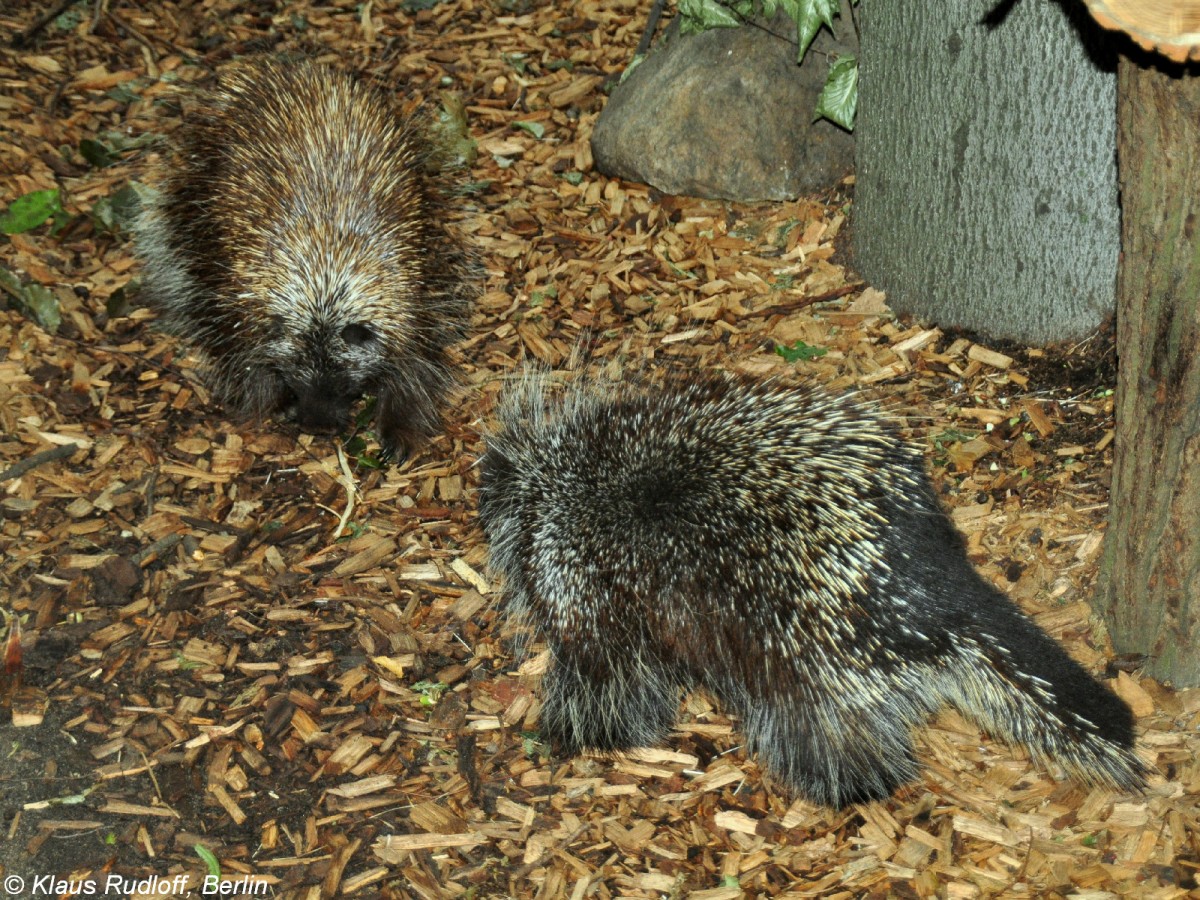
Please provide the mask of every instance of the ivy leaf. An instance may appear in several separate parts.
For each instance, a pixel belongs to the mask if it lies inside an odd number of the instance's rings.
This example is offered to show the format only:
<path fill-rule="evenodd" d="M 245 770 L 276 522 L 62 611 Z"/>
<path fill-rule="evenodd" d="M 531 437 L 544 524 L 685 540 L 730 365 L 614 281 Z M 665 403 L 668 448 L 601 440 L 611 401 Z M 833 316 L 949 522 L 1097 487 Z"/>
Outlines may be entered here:
<path fill-rule="evenodd" d="M 781 4 L 797 25 L 798 48 L 797 61 L 802 61 L 807 50 L 822 25 L 833 30 L 833 19 L 839 12 L 839 0 L 781 0 Z"/>
<path fill-rule="evenodd" d="M 34 229 L 53 217 L 64 212 L 58 189 L 48 189 L 31 192 L 14 200 L 4 215 L 0 217 L 0 231 L 7 234 L 23 233 Z"/>
<path fill-rule="evenodd" d="M 814 120 L 823 117 L 848 130 L 853 130 L 855 117 L 858 91 L 858 65 L 855 55 L 841 55 L 836 58 L 831 66 L 816 106 Z"/>
<path fill-rule="evenodd" d="M 679 0 L 679 13 L 682 17 L 681 31 L 686 34 L 702 32 L 715 27 L 736 27 L 742 24 L 741 20 L 729 10 L 727 6 L 717 0 Z"/>

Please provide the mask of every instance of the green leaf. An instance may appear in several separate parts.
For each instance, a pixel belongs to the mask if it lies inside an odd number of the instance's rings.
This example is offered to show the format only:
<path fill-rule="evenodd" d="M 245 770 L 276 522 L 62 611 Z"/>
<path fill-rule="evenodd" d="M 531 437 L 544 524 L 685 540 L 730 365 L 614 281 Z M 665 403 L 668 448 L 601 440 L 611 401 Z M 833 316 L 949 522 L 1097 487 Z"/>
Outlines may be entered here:
<path fill-rule="evenodd" d="M 856 57 L 852 55 L 841 55 L 836 58 L 830 68 L 816 107 L 814 118 L 825 118 L 848 130 L 853 130 L 856 112 L 858 88 L 858 66 Z"/>
<path fill-rule="evenodd" d="M 833 17 L 839 14 L 839 0 L 781 0 L 781 4 L 797 25 L 798 48 L 797 61 L 801 62 L 822 24 L 833 30 Z"/>
<path fill-rule="evenodd" d="M 716 27 L 738 27 L 743 22 L 724 4 L 716 0 L 679 0 L 679 13 L 682 17 L 681 32 L 686 34 L 702 32 Z"/>
<path fill-rule="evenodd" d="M 91 221 L 94 225 L 98 234 L 114 234 L 118 228 L 116 221 L 116 212 L 113 208 L 113 202 L 107 197 L 100 197 L 91 207 Z"/>
<path fill-rule="evenodd" d="M 450 687 L 444 683 L 421 680 L 412 685 L 412 689 L 420 695 L 420 704 L 429 707 L 435 706 L 443 693 Z"/>
<path fill-rule="evenodd" d="M 161 143 L 163 139 L 161 135 L 151 132 L 146 132 L 136 135 L 127 135 L 115 130 L 106 130 L 99 136 L 103 138 L 104 144 L 115 154 L 130 150 L 139 149 L 156 144 Z"/>
<path fill-rule="evenodd" d="M 94 168 L 104 168 L 111 164 L 116 158 L 112 150 L 103 143 L 97 140 L 89 138 L 82 138 L 79 143 L 78 149 L 81 156 Z"/>
<path fill-rule="evenodd" d="M 127 184 L 109 198 L 118 224 L 124 227 L 132 223 L 141 209 L 141 202 L 140 195 L 132 184 Z"/>
<path fill-rule="evenodd" d="M 46 189 L 32 192 L 14 200 L 4 215 L 0 217 L 0 232 L 7 234 L 23 233 L 36 228 L 63 211 L 60 195 L 58 189 Z"/>
<path fill-rule="evenodd" d="M 122 105 L 130 103 L 137 99 L 138 95 L 131 85 L 131 82 L 123 82 L 115 86 L 105 93 L 106 98 L 114 101 Z"/>
<path fill-rule="evenodd" d="M 219 879 L 221 873 L 219 860 L 210 850 L 198 843 L 193 845 L 195 852 L 200 859 L 204 861 L 210 875 L 215 878 Z"/>
<path fill-rule="evenodd" d="M 37 284 L 30 284 L 25 289 L 25 304 L 28 312 L 39 325 L 46 331 L 50 333 L 56 333 L 61 323 L 61 309 L 58 296 L 47 287 Z"/>
<path fill-rule="evenodd" d="M 361 429 L 367 429 L 373 420 L 378 403 L 378 398 L 374 396 L 370 396 L 366 401 L 355 418 L 354 423 L 356 428 Z"/>
<path fill-rule="evenodd" d="M 385 468 L 385 463 L 376 456 L 364 453 L 355 457 L 355 461 L 358 466 L 365 469 L 377 470 Z"/>
<path fill-rule="evenodd" d="M 618 85 L 622 84 L 631 74 L 642 63 L 645 58 L 645 54 L 638 54 L 633 57 L 621 74 L 617 82 Z"/>
<path fill-rule="evenodd" d="M 118 288 L 111 293 L 105 303 L 106 312 L 110 318 L 116 318 L 128 316 L 133 308 L 129 298 L 131 293 L 135 294 L 141 283 L 140 279 L 135 278 L 122 287 Z"/>
<path fill-rule="evenodd" d="M 807 344 L 801 340 L 797 340 L 790 348 L 782 345 L 776 345 L 775 352 L 783 358 L 788 363 L 818 358 L 827 354 L 827 348 L 817 347 Z"/>
<path fill-rule="evenodd" d="M 39 284 L 23 284 L 20 279 L 6 270 L 0 268 L 0 279 L 15 306 L 22 314 L 36 322 L 45 331 L 52 334 L 57 331 L 61 323 L 61 309 L 58 296 L 51 290 Z"/>
<path fill-rule="evenodd" d="M 537 139 L 541 139 L 544 135 L 545 131 L 545 127 L 539 122 L 515 122 L 515 127 L 522 129 L 533 136 Z"/>
<path fill-rule="evenodd" d="M 83 20 L 84 12 L 76 6 L 75 8 L 69 7 L 54 19 L 54 27 L 62 31 L 69 31 L 75 28 Z"/>

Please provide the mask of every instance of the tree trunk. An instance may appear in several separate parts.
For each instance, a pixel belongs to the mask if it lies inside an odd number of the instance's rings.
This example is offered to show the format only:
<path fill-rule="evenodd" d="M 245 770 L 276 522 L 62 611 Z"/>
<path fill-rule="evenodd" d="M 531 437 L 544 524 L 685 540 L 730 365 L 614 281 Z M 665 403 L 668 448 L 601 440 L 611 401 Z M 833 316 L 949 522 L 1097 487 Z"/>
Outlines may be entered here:
<path fill-rule="evenodd" d="M 860 93 L 856 134 L 857 185 L 854 212 L 854 264 L 868 281 L 886 291 L 892 308 L 943 324 L 1038 344 L 1081 337 L 1096 329 L 1114 308 L 1119 235 L 1115 149 L 1115 55 L 1109 38 L 1078 3 L 1019 2 L 993 25 L 979 21 L 991 3 L 871 0 L 857 7 L 860 24 Z"/>
<path fill-rule="evenodd" d="M 1118 277 L 1117 341 L 1120 356 L 1116 404 L 1117 426 L 1109 524 L 1097 599 L 1109 625 L 1116 651 L 1145 655 L 1148 674 L 1181 687 L 1200 685 L 1200 452 L 1200 70 L 1180 68 L 1153 58 L 1122 57 L 1119 68 L 1118 103 L 1118 147 L 1122 210 L 1122 260 Z"/>

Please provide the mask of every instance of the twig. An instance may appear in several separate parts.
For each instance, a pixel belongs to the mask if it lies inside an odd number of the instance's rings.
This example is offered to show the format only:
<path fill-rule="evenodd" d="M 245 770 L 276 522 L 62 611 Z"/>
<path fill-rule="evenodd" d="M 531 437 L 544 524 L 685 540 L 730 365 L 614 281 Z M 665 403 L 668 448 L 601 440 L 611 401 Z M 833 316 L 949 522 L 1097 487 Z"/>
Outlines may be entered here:
<path fill-rule="evenodd" d="M 470 797 L 478 806 L 483 806 L 482 783 L 475 763 L 476 737 L 472 732 L 458 735 L 456 741 L 457 771 L 467 784 Z"/>
<path fill-rule="evenodd" d="M 87 33 L 91 35 L 95 33 L 101 19 L 108 9 L 108 0 L 94 0 L 91 22 Z"/>
<path fill-rule="evenodd" d="M 650 10 L 646 26 L 634 54 L 634 59 L 644 55 L 648 50 L 659 23 L 665 4 L 665 0 L 654 0 Z"/>
<path fill-rule="evenodd" d="M 0 482 L 16 478 L 43 464 L 71 456 L 81 448 L 78 444 L 71 443 L 58 446 L 32 455 L 18 462 L 0 474 Z"/>
<path fill-rule="evenodd" d="M 144 561 L 155 555 L 161 557 L 174 546 L 182 541 L 182 534 L 172 533 L 158 539 L 132 556 L 131 561 L 140 567 Z"/>
<path fill-rule="evenodd" d="M 754 310 L 750 315 L 757 316 L 767 316 L 785 312 L 790 312 L 819 303 L 836 299 L 861 290 L 866 286 L 863 282 L 844 285 L 840 287 L 817 295 L 801 297 L 795 300 L 769 306 L 759 310 Z"/>
<path fill-rule="evenodd" d="M 155 495 L 157 482 L 160 472 L 160 466 L 155 466 L 147 476 L 145 490 L 145 510 L 144 515 L 148 517 L 153 514 L 155 503 Z"/>
<path fill-rule="evenodd" d="M 537 859 L 523 865 L 512 871 L 508 875 L 510 884 L 524 879 L 528 874 L 536 869 L 546 865 L 558 850 L 568 847 L 576 838 L 590 827 L 587 823 L 579 827 L 555 847 L 547 850 Z"/>
<path fill-rule="evenodd" d="M 76 2 L 76 0 L 61 0 L 35 21 L 29 28 L 12 38 L 10 43 L 13 48 L 20 49 L 26 47 L 48 24 Z"/>
<path fill-rule="evenodd" d="M 157 61 L 158 55 L 155 51 L 151 42 L 148 38 L 122 18 L 114 12 L 108 9 L 107 14 L 108 18 L 121 29 L 125 30 L 133 39 L 144 47 L 152 60 Z"/>

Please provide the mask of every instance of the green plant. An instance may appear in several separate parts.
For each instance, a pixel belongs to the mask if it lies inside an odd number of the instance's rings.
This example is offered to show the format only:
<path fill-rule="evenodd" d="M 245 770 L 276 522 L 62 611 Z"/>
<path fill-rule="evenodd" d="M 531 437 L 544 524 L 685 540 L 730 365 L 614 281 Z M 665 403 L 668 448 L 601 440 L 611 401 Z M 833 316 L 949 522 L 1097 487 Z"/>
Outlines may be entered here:
<path fill-rule="evenodd" d="M 422 680 L 415 683 L 411 686 L 413 691 L 420 695 L 420 705 L 428 707 L 435 706 L 449 686 L 445 683 Z"/>
<path fill-rule="evenodd" d="M 811 345 L 801 340 L 796 340 L 791 347 L 777 344 L 775 348 L 776 354 L 782 357 L 788 363 L 818 358 L 827 354 L 828 349 Z"/>
<path fill-rule="evenodd" d="M 218 880 L 221 874 L 220 863 L 216 856 L 207 848 L 196 842 L 193 848 L 196 854 L 205 864 L 208 871 L 209 875 Z"/>
<path fill-rule="evenodd" d="M 772 18 L 781 8 L 796 25 L 798 51 L 797 62 L 801 62 L 821 26 L 834 30 L 834 17 L 839 17 L 839 0 L 679 0 L 682 33 L 697 33 L 717 27 L 739 27 L 753 14 Z M 848 130 L 853 130 L 857 100 L 858 70 L 857 57 L 845 53 L 834 58 L 816 107 L 814 118 L 825 118 Z M 859 0 L 851 0 L 852 6 Z"/>
<path fill-rule="evenodd" d="M 53 220 L 55 231 L 69 218 L 63 208 L 59 192 L 56 188 L 30 192 L 14 200 L 3 215 L 0 215 L 0 232 L 7 234 L 16 234 L 26 232 L 38 227 L 48 220 Z"/>
<path fill-rule="evenodd" d="M 10 303 L 18 309 L 22 314 L 36 322 L 48 333 L 55 333 L 60 325 L 62 316 L 58 296 L 54 291 L 40 284 L 22 282 L 15 274 L 0 268 L 0 297 L 7 293 Z"/>

